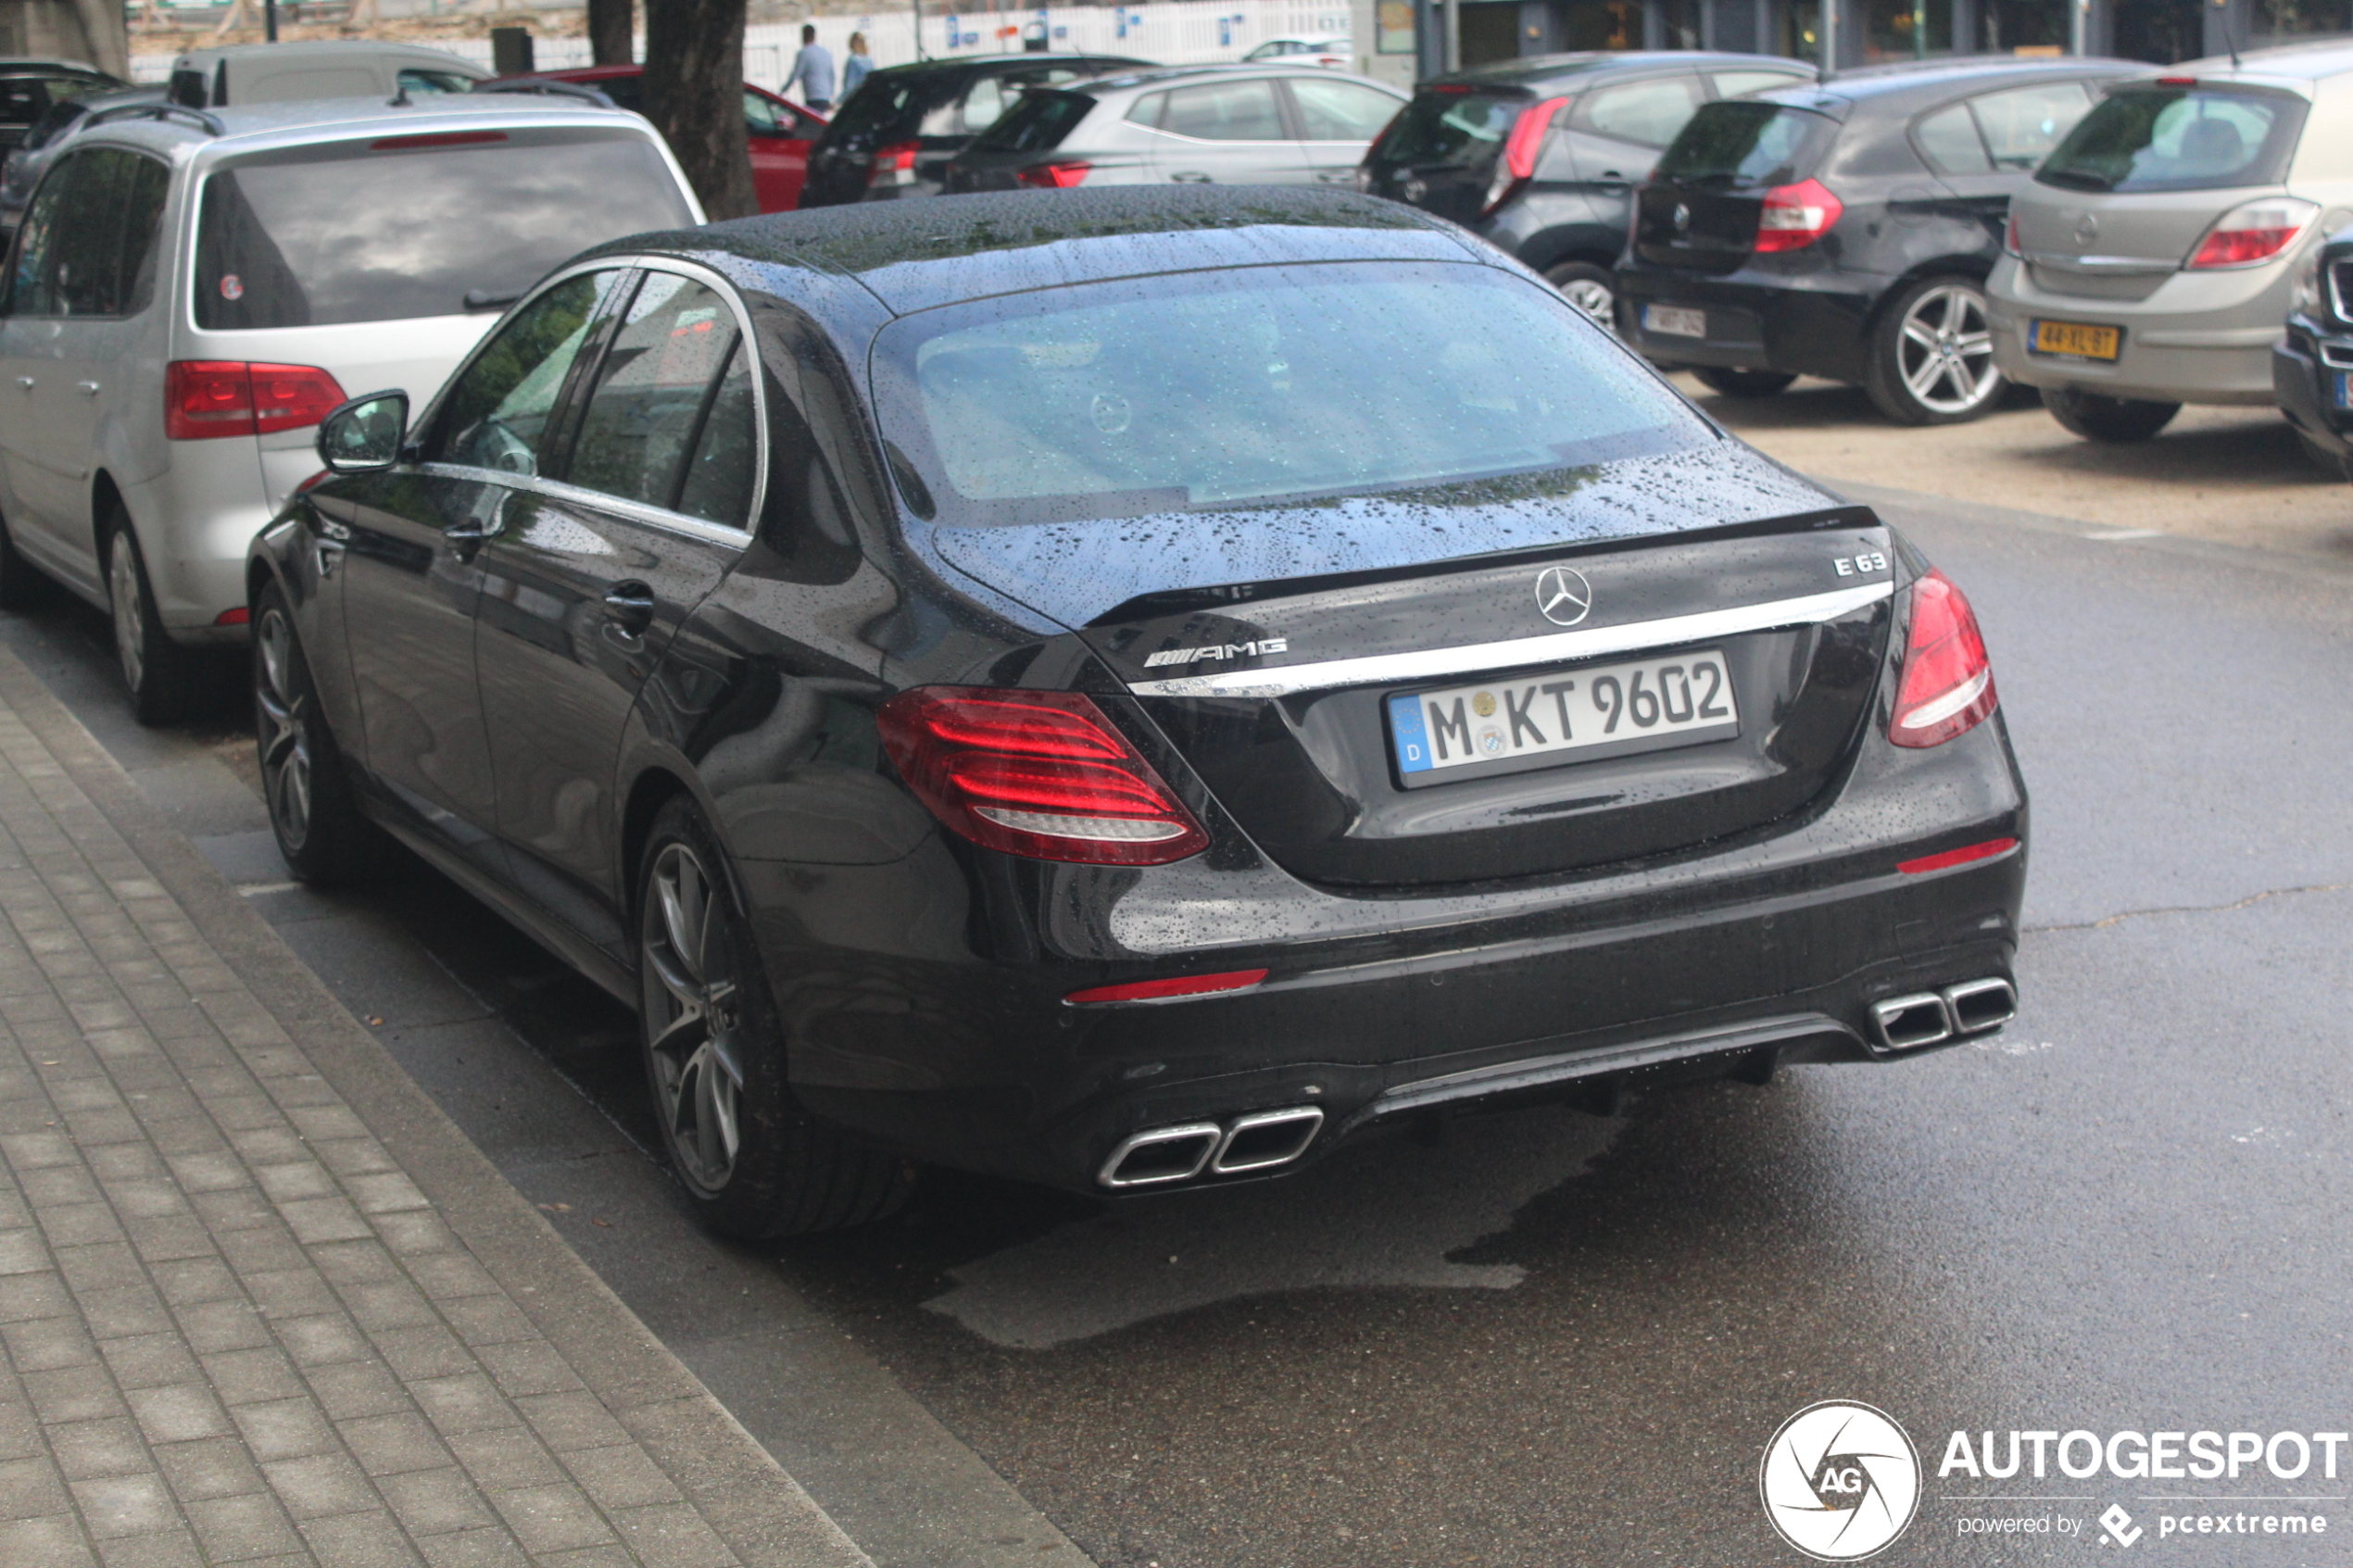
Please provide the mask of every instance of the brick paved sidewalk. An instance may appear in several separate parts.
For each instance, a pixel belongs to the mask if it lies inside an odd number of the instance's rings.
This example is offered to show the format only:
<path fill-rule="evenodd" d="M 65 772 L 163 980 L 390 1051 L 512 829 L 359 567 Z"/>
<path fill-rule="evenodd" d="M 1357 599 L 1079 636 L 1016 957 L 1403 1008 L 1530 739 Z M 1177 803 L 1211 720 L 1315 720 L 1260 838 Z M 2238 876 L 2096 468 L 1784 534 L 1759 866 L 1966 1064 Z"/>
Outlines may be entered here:
<path fill-rule="evenodd" d="M 478 1154 L 15 658 L 0 649 L 0 1566 L 209 1564 L 731 1564 L 854 1568 L 868 1562 Z"/>

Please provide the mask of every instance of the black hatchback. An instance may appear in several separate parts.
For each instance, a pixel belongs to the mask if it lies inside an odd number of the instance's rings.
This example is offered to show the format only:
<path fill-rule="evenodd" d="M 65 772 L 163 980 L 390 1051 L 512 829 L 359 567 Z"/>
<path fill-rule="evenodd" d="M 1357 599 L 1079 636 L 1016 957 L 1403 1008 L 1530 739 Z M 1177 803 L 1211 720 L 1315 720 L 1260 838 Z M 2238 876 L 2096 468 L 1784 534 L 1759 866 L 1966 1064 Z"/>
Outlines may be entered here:
<path fill-rule="evenodd" d="M 958 60 L 934 60 L 876 69 L 841 104 L 812 148 L 799 206 L 808 207 L 940 194 L 950 160 L 981 132 L 995 123 L 1029 87 L 1052 86 L 1146 66 L 1151 62 L 1118 56 L 1022 54 Z"/>
<path fill-rule="evenodd" d="M 279 846 L 303 878 L 363 872 L 388 830 L 639 1010 L 644 1065 L 673 1162 L 709 1223 L 750 1236 L 843 1224 L 888 1208 L 912 1159 L 1110 1195 L 1277 1176 L 1362 1135 L 1504 1102 L 1607 1103 L 1624 1086 L 1684 1076 L 1763 1080 L 1786 1062 L 1891 1060 L 1997 1028 L 2009 1016 L 2028 811 L 1979 629 L 1962 593 L 1868 509 L 1844 505 L 1728 436 L 1540 278 L 1440 221 L 1351 192 L 1120 187 L 965 196 L 747 220 L 603 246 L 561 268 L 512 310 L 412 425 L 397 393 L 357 399 L 321 426 L 329 469 L 258 540 L 249 564 L 261 763 Z"/>
<path fill-rule="evenodd" d="M 1620 331 L 1656 363 L 1695 367 L 1705 384 L 1732 396 L 1770 396 L 1803 373 L 1862 384 L 1885 415 L 1910 425 L 1973 420 L 1994 407 L 2006 383 L 1994 366 L 1983 283 L 1998 259 L 2010 196 L 2093 104 L 2101 82 L 2147 70 L 2129 61 L 1999 57 L 1862 69 L 1823 84 L 1704 107 L 1671 145 L 1639 196 L 1633 240 L 1617 270 Z"/>
<path fill-rule="evenodd" d="M 1358 178 L 1359 188 L 1430 211 L 1463 225 L 1548 278 L 1582 308 L 1604 322 L 1611 318 L 1612 268 L 1627 240 L 1630 193 L 1700 106 L 1712 100 L 1812 81 L 1815 69 L 1804 62 L 1754 55 L 1590 52 L 1529 57 L 1460 71 L 1422 83 L 1408 106 L 1367 150 Z"/>

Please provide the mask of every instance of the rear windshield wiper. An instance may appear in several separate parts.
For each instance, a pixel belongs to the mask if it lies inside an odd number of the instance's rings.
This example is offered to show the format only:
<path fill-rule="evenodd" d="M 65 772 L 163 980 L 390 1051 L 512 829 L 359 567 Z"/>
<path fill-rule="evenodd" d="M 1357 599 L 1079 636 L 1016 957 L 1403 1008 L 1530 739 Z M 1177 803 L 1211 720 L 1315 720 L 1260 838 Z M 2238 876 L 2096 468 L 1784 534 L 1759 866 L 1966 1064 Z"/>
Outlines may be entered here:
<path fill-rule="evenodd" d="M 526 291 L 519 290 L 495 293 L 481 289 L 470 289 L 464 294 L 462 302 L 465 310 L 470 313 L 491 309 L 501 309 L 520 299 Z"/>
<path fill-rule="evenodd" d="M 2045 182 L 2080 190 L 2097 191 L 2114 190 L 2115 182 L 2112 178 L 2096 172 L 2077 168 L 2045 169 L 2038 177 Z"/>

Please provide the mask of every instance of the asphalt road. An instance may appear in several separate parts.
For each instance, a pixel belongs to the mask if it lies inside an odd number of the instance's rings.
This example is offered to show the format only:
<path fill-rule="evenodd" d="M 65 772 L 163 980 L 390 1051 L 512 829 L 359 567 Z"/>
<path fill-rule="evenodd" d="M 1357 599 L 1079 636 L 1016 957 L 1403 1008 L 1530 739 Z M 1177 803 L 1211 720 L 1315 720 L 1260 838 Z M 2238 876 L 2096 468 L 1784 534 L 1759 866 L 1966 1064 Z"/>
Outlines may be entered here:
<path fill-rule="evenodd" d="M 2335 1479 L 1974 1481 L 1934 1474 L 1953 1430 L 2314 1432 L 2353 1429 L 2347 936 L 2353 936 L 2353 727 L 2344 719 L 2353 571 L 2324 555 L 2256 550 L 1861 489 L 1970 592 L 1987 631 L 2006 712 L 2035 796 L 2022 1017 L 1997 1040 L 1891 1067 L 1799 1067 L 1769 1084 L 1654 1092 L 1606 1122 L 1564 1109 L 1458 1122 L 1435 1145 L 1399 1139 L 1350 1150 L 1284 1184 L 1117 1206 L 943 1175 L 894 1223 L 755 1257 L 697 1236 L 651 1161 L 626 1016 L 427 872 L 359 900 L 282 888 L 233 721 L 148 735 L 122 718 L 97 619 L 63 605 L 0 628 L 476 1140 L 880 1563 L 1095 1562 L 1121 1567 L 1800 1562 L 1767 1528 L 1755 1489 L 1759 1452 L 1784 1418 L 1820 1399 L 1868 1400 L 1905 1424 L 1929 1465 L 1918 1519 L 1884 1562 L 1963 1564 L 2080 1561 L 2108 1550 L 2094 1518 L 2114 1502 L 2136 1518 L 2131 1560 L 2193 1567 L 2353 1561 L 2353 1452 Z M 2159 1513 L 2199 1510 L 2329 1514 L 2329 1537 L 2160 1538 Z M 2072 1520 L 2080 1535 L 1962 1536 L 1963 1519 Z"/>

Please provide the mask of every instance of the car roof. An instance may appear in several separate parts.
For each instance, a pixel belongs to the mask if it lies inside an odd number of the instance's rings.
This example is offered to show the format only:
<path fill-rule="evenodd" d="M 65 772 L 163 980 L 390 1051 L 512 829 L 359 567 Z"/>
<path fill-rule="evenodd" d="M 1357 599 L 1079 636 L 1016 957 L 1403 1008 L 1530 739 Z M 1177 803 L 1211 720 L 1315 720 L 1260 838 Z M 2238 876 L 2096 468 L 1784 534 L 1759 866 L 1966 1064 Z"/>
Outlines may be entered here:
<path fill-rule="evenodd" d="M 1935 100 L 1978 85 L 2007 82 L 2069 81 L 2088 77 L 2125 77 L 2151 70 L 2145 62 L 2095 56 L 1984 56 L 1894 64 L 1841 72 L 1826 82 L 1768 90 L 1745 95 L 1754 99 L 1805 107 L 1830 108 L 1873 103 L 1900 110 L 1911 103 Z"/>
<path fill-rule="evenodd" d="M 1087 282 L 1240 266 L 1392 259 L 1511 266 L 1499 253 L 1418 209 L 1354 193 L 1307 187 L 1210 187 L 1139 185 L 939 196 L 917 202 L 856 203 L 737 220 L 690 231 L 636 236 L 602 246 L 590 255 L 667 253 L 712 266 L 752 288 L 794 300 L 820 315 L 827 285 L 852 280 L 889 312 L 904 314 L 976 298 Z"/>
<path fill-rule="evenodd" d="M 1692 51 L 1588 51 L 1518 57 L 1432 77 L 1419 84 L 1422 91 L 1441 83 L 1504 86 L 1541 82 L 1563 77 L 1597 75 L 1605 72 L 1632 75 L 1674 69 L 1761 67 L 1786 68 L 1809 76 L 1814 69 L 1809 62 L 1743 53 Z"/>
<path fill-rule="evenodd" d="M 2339 37 L 2242 52 L 2236 58 L 2219 56 L 2183 62 L 2158 69 L 2147 68 L 2151 75 L 2185 76 L 2205 80 L 2261 79 L 2314 82 L 2353 72 L 2353 41 Z"/>
<path fill-rule="evenodd" d="M 1130 56 L 1063 53 L 1010 54 L 966 58 L 932 58 L 886 67 L 870 73 L 866 80 L 929 75 L 1004 73 L 1018 69 L 1075 64 L 1098 66 L 1107 70 L 1129 69 L 1151 64 Z"/>
<path fill-rule="evenodd" d="M 1278 57 L 1247 62 L 1220 62 L 1156 68 L 1058 84 L 1054 90 L 1089 94 L 1202 78 L 1229 81 L 1245 74 L 1297 76 L 1320 80 L 1330 79 L 1366 82 L 1405 97 L 1404 91 L 1390 84 L 1308 64 L 1292 64 Z"/>
<path fill-rule="evenodd" d="M 233 153 L 355 138 L 371 133 L 453 132 L 514 126 L 525 122 L 621 128 L 646 133 L 650 130 L 640 116 L 568 99 L 543 99 L 519 95 L 434 94 L 398 105 L 374 97 L 283 102 L 198 111 L 175 108 L 158 117 L 131 116 L 109 121 L 89 132 L 169 154 L 201 152 Z M 217 134 L 206 128 L 207 120 L 220 128 Z"/>
<path fill-rule="evenodd" d="M 275 60 L 328 60 L 362 54 L 408 59 L 444 68 L 458 67 L 470 75 L 485 78 L 489 73 L 483 66 L 448 51 L 413 44 L 359 39 L 295 41 L 203 47 L 182 51 L 174 57 L 175 69 L 187 63 L 266 57 Z"/>
<path fill-rule="evenodd" d="M 13 56 L 0 58 L 0 73 L 14 74 L 45 73 L 50 74 L 82 74 L 111 79 L 109 74 L 84 61 L 55 57 Z"/>

